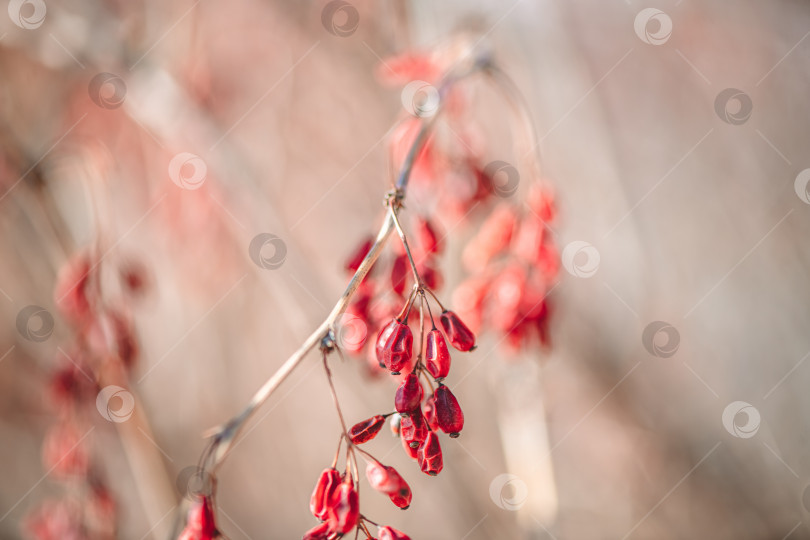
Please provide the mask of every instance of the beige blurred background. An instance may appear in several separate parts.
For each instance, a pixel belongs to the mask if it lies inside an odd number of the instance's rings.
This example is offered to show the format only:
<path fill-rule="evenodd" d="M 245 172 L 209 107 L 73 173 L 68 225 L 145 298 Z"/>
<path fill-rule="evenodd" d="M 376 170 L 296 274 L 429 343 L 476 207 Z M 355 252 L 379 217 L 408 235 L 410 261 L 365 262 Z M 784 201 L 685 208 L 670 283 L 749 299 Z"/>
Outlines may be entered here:
<path fill-rule="evenodd" d="M 166 538 L 179 495 L 172 489 L 177 473 L 195 463 L 203 447 L 202 432 L 232 416 L 324 317 L 346 283 L 341 264 L 356 240 L 378 226 L 387 181 L 384 136 L 401 111 L 398 91 L 379 87 L 373 76 L 380 59 L 410 46 L 429 47 L 460 29 L 474 29 L 521 88 L 535 117 L 546 173 L 559 190 L 558 244 L 586 241 L 599 253 L 598 271 L 586 279 L 565 271 L 554 289 L 553 353 L 506 360 L 490 335 L 471 356 L 455 361 L 451 385 L 463 405 L 468 423 L 461 439 L 445 444 L 445 470 L 436 479 L 423 475 L 403 457 L 399 441 L 384 434 L 369 447 L 403 472 L 415 491 L 411 509 L 403 513 L 366 488 L 361 501 L 365 515 L 408 532 L 414 539 L 810 539 L 810 459 L 808 455 L 810 252 L 807 246 L 810 207 L 795 188 L 798 174 L 810 166 L 807 88 L 810 64 L 810 7 L 799 1 L 640 1 L 378 2 L 351 0 L 361 16 L 358 30 L 346 38 L 332 35 L 320 24 L 324 2 L 148 2 L 48 0 L 43 24 L 24 30 L 0 12 L 0 134 L 2 145 L 0 212 L 0 356 L 0 538 L 21 538 L 20 519 L 40 501 L 59 494 L 63 486 L 45 477 L 39 454 L 44 432 L 54 420 L 42 390 L 69 329 L 57 317 L 54 335 L 42 344 L 22 340 L 14 324 L 19 310 L 34 303 L 54 312 L 52 286 L 67 253 L 95 237 L 81 182 L 100 177 L 107 216 L 102 234 L 115 246 L 111 258 L 136 258 L 149 268 L 152 290 L 134 309 L 143 353 L 131 383 L 155 438 L 119 437 L 115 426 L 99 418 L 93 439 L 122 508 L 120 538 Z M 314 523 L 306 505 L 317 474 L 331 461 L 337 428 L 326 381 L 313 354 L 261 410 L 221 471 L 219 500 L 221 529 L 232 539 L 297 538 Z M 333 367 L 345 412 L 354 421 L 388 408 L 392 387 L 364 379 L 359 361 Z M 248 257 L 247 246 L 260 231 L 277 234 L 288 246 L 287 260 L 277 271 L 259 270 Z M 200 190 L 180 191 L 167 176 L 168 162 L 181 151 L 204 159 L 209 174 Z M 126 83 L 125 103 L 116 109 L 99 108 L 88 98 L 88 83 L 99 72 L 114 73 Z M 641 340 L 645 327 L 660 320 L 677 329 L 677 350 L 666 358 L 650 354 Z M 737 88 L 752 100 L 750 118 L 734 99 L 724 109 L 737 124 L 721 119 L 715 100 L 727 88 Z M 450 284 L 462 278 L 453 263 L 472 228 L 453 238 L 447 259 Z M 494 99 L 481 112 L 496 134 L 509 121 Z M 759 423 L 742 412 L 724 426 L 723 411 L 739 400 L 759 412 Z M 158 467 L 144 466 L 130 445 L 158 456 Z"/>

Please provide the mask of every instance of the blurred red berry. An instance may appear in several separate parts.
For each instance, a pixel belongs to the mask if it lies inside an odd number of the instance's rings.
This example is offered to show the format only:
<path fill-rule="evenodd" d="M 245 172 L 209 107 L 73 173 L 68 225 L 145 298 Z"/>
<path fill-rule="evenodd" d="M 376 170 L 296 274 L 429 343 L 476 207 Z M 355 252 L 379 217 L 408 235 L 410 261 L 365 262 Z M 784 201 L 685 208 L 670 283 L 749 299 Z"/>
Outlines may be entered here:
<path fill-rule="evenodd" d="M 346 270 L 352 274 L 357 271 L 363 261 L 369 252 L 372 246 L 374 241 L 373 237 L 369 236 L 361 241 L 346 261 L 344 266 Z"/>
<path fill-rule="evenodd" d="M 399 531 L 387 526 L 379 528 L 379 540 L 411 540 L 410 537 Z"/>

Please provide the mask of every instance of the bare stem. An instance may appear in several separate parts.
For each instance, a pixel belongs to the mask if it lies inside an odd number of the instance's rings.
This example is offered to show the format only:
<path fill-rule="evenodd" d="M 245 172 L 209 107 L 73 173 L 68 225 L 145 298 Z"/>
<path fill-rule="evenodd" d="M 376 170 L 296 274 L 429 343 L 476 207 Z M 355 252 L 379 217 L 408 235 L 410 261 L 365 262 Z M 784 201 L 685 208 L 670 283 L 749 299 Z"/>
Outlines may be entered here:
<path fill-rule="evenodd" d="M 421 287 L 421 280 L 406 237 L 397 215 L 396 202 L 393 197 L 389 201 L 389 211 L 395 227 L 405 250 L 407 258 L 414 276 L 414 280 L 418 287 Z"/>
<path fill-rule="evenodd" d="M 330 368 L 328 367 L 327 353 L 323 352 L 323 364 L 329 385 L 334 404 L 338 415 L 344 436 L 348 437 L 348 431 L 335 389 Z"/>

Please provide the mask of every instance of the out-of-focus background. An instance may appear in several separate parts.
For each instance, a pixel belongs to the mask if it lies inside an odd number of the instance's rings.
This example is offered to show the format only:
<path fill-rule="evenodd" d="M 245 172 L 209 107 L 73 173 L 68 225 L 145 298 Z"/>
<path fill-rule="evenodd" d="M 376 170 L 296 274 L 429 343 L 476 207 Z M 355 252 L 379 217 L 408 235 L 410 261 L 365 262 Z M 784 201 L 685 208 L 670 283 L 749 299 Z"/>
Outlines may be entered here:
<path fill-rule="evenodd" d="M 794 539 L 810 537 L 810 458 L 808 454 L 810 257 L 809 126 L 810 6 L 799 1 L 669 1 L 378 2 L 349 0 L 360 21 L 345 37 L 328 31 L 321 18 L 326 2 L 161 2 L 12 0 L 0 18 L 0 332 L 0 537 L 21 539 L 24 516 L 73 487 L 48 477 L 42 458 L 43 438 L 57 416 L 47 398 L 49 377 L 71 337 L 53 302 L 56 273 L 70 254 L 102 237 L 109 261 L 147 268 L 146 294 L 130 306 L 141 351 L 131 382 L 140 424 L 114 423 L 98 417 L 89 436 L 120 509 L 119 538 L 167 538 L 180 500 L 174 480 L 203 450 L 202 432 L 232 416 L 326 315 L 346 283 L 342 263 L 359 238 L 377 228 L 388 180 L 385 136 L 402 110 L 399 90 L 381 87 L 374 76 L 384 58 L 411 48 L 427 49 L 461 30 L 471 31 L 523 91 L 537 127 L 545 174 L 555 183 L 560 211 L 555 238 L 564 256 L 560 283 L 553 289 L 552 352 L 508 359 L 486 334 L 476 353 L 455 359 L 450 385 L 464 406 L 467 423 L 462 438 L 445 444 L 445 469 L 436 479 L 423 475 L 403 456 L 399 441 L 384 433 L 368 447 L 402 471 L 414 490 L 413 506 L 403 513 L 366 488 L 362 493 L 363 513 L 419 539 Z M 231 539 L 297 538 L 314 523 L 307 504 L 317 474 L 331 462 L 337 428 L 326 381 L 314 354 L 262 408 L 220 472 L 219 525 Z M 348 418 L 358 420 L 389 407 L 392 385 L 363 378 L 362 362 L 334 363 L 336 386 Z M 287 248 L 285 263 L 275 270 L 258 269 L 247 254 L 250 241 L 259 233 L 276 234 Z M 46 340 L 26 339 L 16 320 L 29 304 L 54 314 L 54 331 Z M 171 160 L 183 151 L 194 155 L 205 185 L 185 191 L 172 181 Z M 469 229 L 450 240 L 445 291 L 462 278 L 455 265 Z M 498 134 L 508 125 L 508 106 L 491 99 L 480 113 Z"/>

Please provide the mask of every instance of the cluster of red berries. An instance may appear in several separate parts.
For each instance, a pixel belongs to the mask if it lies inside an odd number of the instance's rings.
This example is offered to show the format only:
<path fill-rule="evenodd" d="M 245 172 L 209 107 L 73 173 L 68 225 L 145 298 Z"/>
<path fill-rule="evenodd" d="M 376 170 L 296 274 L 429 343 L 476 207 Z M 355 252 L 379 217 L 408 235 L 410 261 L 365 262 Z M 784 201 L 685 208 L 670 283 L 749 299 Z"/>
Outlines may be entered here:
<path fill-rule="evenodd" d="M 72 343 L 59 351 L 57 359 L 58 367 L 51 377 L 48 393 L 59 421 L 46 432 L 43 447 L 43 465 L 52 477 L 80 488 L 70 490 L 72 495 L 57 501 L 48 501 L 25 518 L 25 530 L 31 538 L 38 540 L 53 540 L 59 538 L 84 538 L 111 539 L 116 537 L 117 507 L 91 450 L 90 427 L 97 418 L 96 399 L 104 380 L 124 381 L 138 357 L 138 344 L 131 319 L 125 306 L 143 293 L 146 281 L 142 269 L 130 263 L 117 268 L 120 302 L 114 303 L 108 300 L 116 295 L 101 291 L 100 259 L 87 253 L 80 253 L 66 263 L 59 274 L 54 293 L 57 308 L 73 330 Z"/>
<path fill-rule="evenodd" d="M 389 497 L 395 506 L 405 509 L 411 505 L 412 493 L 407 483 L 394 468 L 383 464 L 359 446 L 376 437 L 390 415 L 394 433 L 400 437 L 407 455 L 417 461 L 422 472 L 435 477 L 443 469 L 443 456 L 438 434 L 440 430 L 453 438 L 458 437 L 464 426 L 464 415 L 455 396 L 443 382 L 450 372 L 451 360 L 448 344 L 460 351 L 466 352 L 475 349 L 475 336 L 454 312 L 446 309 L 423 279 L 398 220 L 396 206 L 392 202 L 391 211 L 401 237 L 401 253 L 406 265 L 405 272 L 400 281 L 394 262 L 391 278 L 394 293 L 401 297 L 405 290 L 397 285 L 413 275 L 413 287 L 398 314 L 382 324 L 372 350 L 376 369 L 384 370 L 400 379 L 394 398 L 394 412 L 376 415 L 355 424 L 341 438 L 347 441 L 347 470 L 342 475 L 335 467 L 337 455 L 332 466 L 323 472 L 312 495 L 311 512 L 323 522 L 306 533 L 304 539 L 325 539 L 337 537 L 359 527 L 371 538 L 366 522 L 372 523 L 360 514 L 356 485 L 357 477 L 350 472 L 349 454 L 355 449 L 369 460 L 365 475 L 373 488 Z M 417 220 L 419 254 L 428 259 L 441 251 L 441 242 L 428 221 Z M 361 298 L 353 304 L 355 316 L 368 317 L 372 311 L 369 298 Z M 356 270 L 370 248 L 370 243 L 364 243 L 347 264 L 347 269 Z M 379 527 L 379 538 L 408 538 L 404 534 L 388 527 Z M 440 322 L 442 330 L 437 328 L 430 306 L 431 299 L 441 308 Z M 418 340 L 414 339 L 409 320 L 418 312 Z M 374 289 L 368 285 L 367 295 Z M 423 383 L 430 389 L 429 395 Z M 430 329 L 425 326 L 429 319 Z M 412 308 L 418 303 L 418 310 Z"/>
<path fill-rule="evenodd" d="M 460 311 L 473 329 L 490 328 L 503 335 L 502 342 L 515 351 L 536 344 L 548 346 L 548 326 L 551 310 L 548 295 L 559 273 L 559 256 L 550 228 L 556 214 L 553 194 L 547 186 L 534 185 L 529 192 L 525 205 L 518 206 L 504 201 L 497 205 L 465 248 L 461 261 L 471 276 L 459 285 L 454 293 L 453 298 Z"/>

